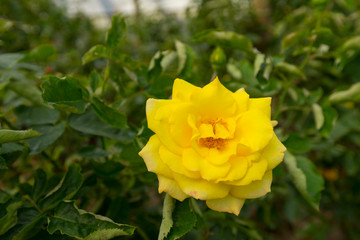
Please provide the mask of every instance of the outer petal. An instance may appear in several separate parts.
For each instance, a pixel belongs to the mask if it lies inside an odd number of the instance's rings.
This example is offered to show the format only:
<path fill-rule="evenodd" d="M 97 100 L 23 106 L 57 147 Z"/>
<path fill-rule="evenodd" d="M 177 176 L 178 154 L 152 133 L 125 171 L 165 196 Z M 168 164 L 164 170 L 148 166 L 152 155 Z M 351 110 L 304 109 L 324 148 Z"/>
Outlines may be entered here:
<path fill-rule="evenodd" d="M 190 196 L 188 196 L 183 192 L 175 181 L 166 177 L 159 175 L 158 174 L 159 186 L 158 192 L 160 193 L 165 192 L 167 193 L 174 198 L 180 201 L 181 201 Z"/>
<path fill-rule="evenodd" d="M 224 87 L 217 78 L 210 83 L 204 87 L 199 91 L 195 94 L 193 94 L 191 99 L 195 106 L 196 106 L 199 113 L 204 116 L 208 116 L 210 118 L 222 117 L 226 117 L 233 116 L 237 108 L 234 100 L 233 93 Z"/>
<path fill-rule="evenodd" d="M 238 106 L 238 113 L 244 112 L 248 110 L 249 100 L 249 95 L 245 92 L 244 88 L 242 88 L 238 90 L 233 94 Z"/>
<path fill-rule="evenodd" d="M 186 101 L 190 101 L 191 95 L 195 92 L 201 89 L 189 83 L 184 80 L 177 78 L 174 82 L 172 95 L 172 99 L 177 100 Z"/>
<path fill-rule="evenodd" d="M 261 159 L 257 162 L 252 162 L 251 165 L 243 178 L 239 180 L 233 181 L 226 181 L 225 183 L 232 185 L 240 186 L 247 185 L 254 181 L 262 179 L 267 169 L 268 163 L 266 159 L 262 158 L 259 158 Z"/>
<path fill-rule="evenodd" d="M 163 100 L 153 99 L 151 98 L 147 100 L 146 105 L 146 114 L 148 123 L 148 127 L 152 130 L 153 130 L 154 132 L 158 125 L 158 121 L 155 121 L 155 117 L 157 113 L 160 108 L 168 105 L 171 104 L 171 100 Z"/>
<path fill-rule="evenodd" d="M 146 106 L 147 118 L 149 128 L 156 133 L 162 143 L 167 146 L 170 150 L 178 154 L 181 154 L 182 150 L 178 144 L 174 142 L 172 137 L 170 134 L 170 129 L 169 118 L 173 109 L 173 105 L 171 100 L 164 100 L 148 99 Z"/>
<path fill-rule="evenodd" d="M 200 178 L 200 174 L 197 172 L 187 170 L 182 164 L 182 158 L 178 155 L 174 153 L 169 150 L 163 145 L 162 144 L 159 148 L 159 155 L 162 161 L 174 172 L 176 172 L 180 174 L 183 174 L 191 178 Z"/>
<path fill-rule="evenodd" d="M 181 146 L 182 148 L 190 146 L 191 138 L 193 134 L 193 130 L 192 129 L 189 125 L 187 120 L 189 115 L 189 113 L 193 111 L 191 106 L 188 102 L 184 104 L 174 104 L 173 111 L 172 111 L 169 119 L 170 129 L 170 134 L 174 142 Z"/>
<path fill-rule="evenodd" d="M 242 199 L 236 198 L 230 195 L 229 195 L 224 198 L 219 199 L 207 200 L 206 203 L 209 208 L 216 211 L 232 213 L 236 215 L 238 215 L 245 201 L 246 200 Z"/>
<path fill-rule="evenodd" d="M 211 183 L 207 181 L 200 179 L 195 179 L 189 178 L 180 174 L 174 173 L 174 178 L 184 193 L 197 199 L 205 200 L 212 199 L 223 198 L 228 195 L 229 189 L 230 191 L 230 186 L 224 184 L 218 183 Z"/>
<path fill-rule="evenodd" d="M 274 135 L 270 142 L 264 149 L 262 155 L 262 157 L 268 160 L 268 166 L 267 170 L 271 170 L 277 166 L 283 159 L 284 155 L 285 150 L 286 152 L 286 147 L 281 143 L 275 134 Z"/>
<path fill-rule="evenodd" d="M 239 186 L 235 186 L 231 189 L 230 194 L 238 198 L 250 199 L 257 198 L 264 196 L 266 194 L 271 191 L 270 186 L 271 186 L 272 178 L 272 173 L 273 172 L 269 171 L 263 176 L 265 177 L 261 180 L 255 181 L 249 184 L 250 185 Z"/>
<path fill-rule="evenodd" d="M 237 123 L 236 135 L 235 136 L 239 139 L 239 143 L 244 145 L 248 147 L 255 152 L 260 150 L 264 148 L 269 142 L 273 136 L 274 132 L 273 133 L 273 128 L 269 119 L 265 114 L 257 110 L 251 110 L 244 113 L 239 119 Z"/>
<path fill-rule="evenodd" d="M 271 116 L 271 97 L 267 97 L 263 98 L 250 98 L 249 103 L 249 111 L 252 110 L 257 110 L 263 112 L 270 120 Z"/>
<path fill-rule="evenodd" d="M 139 153 L 139 154 L 144 160 L 148 170 L 157 174 L 160 175 L 164 176 L 168 178 L 172 178 L 172 172 L 165 163 L 163 163 L 160 157 L 159 153 L 159 149 L 161 145 L 161 143 L 159 139 L 156 135 L 153 135 L 145 146 Z"/>

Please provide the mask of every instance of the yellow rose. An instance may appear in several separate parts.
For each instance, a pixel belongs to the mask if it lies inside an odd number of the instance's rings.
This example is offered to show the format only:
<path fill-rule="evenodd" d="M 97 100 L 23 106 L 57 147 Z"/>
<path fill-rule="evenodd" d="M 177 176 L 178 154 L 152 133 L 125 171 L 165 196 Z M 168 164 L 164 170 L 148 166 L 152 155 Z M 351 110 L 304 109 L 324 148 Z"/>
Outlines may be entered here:
<path fill-rule="evenodd" d="M 272 169 L 278 165 L 282 160 L 286 149 L 274 133 L 271 118 L 271 98 L 250 98 L 243 88 L 234 93 L 225 88 L 217 78 L 202 88 L 197 87 L 181 79 L 175 79 L 171 100 L 148 99 L 146 107 L 148 126 L 155 133 L 139 154 L 144 160 L 149 171 L 156 173 L 159 181 L 159 193 L 166 192 L 174 198 L 181 201 L 190 196 L 198 199 L 205 200 L 208 207 L 217 211 L 233 213 L 238 215 L 246 199 L 258 198 L 269 192 L 272 179 Z"/>

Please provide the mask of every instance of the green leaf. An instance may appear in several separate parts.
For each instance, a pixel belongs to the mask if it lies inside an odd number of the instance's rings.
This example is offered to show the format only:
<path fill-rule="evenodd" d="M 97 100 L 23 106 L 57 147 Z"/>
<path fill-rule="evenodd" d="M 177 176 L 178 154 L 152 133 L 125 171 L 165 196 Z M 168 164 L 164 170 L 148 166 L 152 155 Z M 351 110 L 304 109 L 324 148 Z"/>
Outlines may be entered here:
<path fill-rule="evenodd" d="M 12 67 L 21 60 L 24 56 L 24 54 L 18 53 L 6 53 L 4 54 L 0 54 L 0 68 L 7 69 Z"/>
<path fill-rule="evenodd" d="M 2 157 L 0 155 L 0 170 L 4 170 L 8 169 L 7 165 L 6 164 L 6 160 Z"/>
<path fill-rule="evenodd" d="M 36 137 L 41 135 L 41 133 L 39 133 L 36 131 L 31 129 L 25 130 L 16 130 L 0 129 L 0 144 L 6 143 L 9 142 L 13 142 L 30 138 Z"/>
<path fill-rule="evenodd" d="M 0 18 L 0 33 L 2 33 L 10 29 L 14 24 L 13 22 L 7 19 Z"/>
<path fill-rule="evenodd" d="M 324 115 L 322 109 L 320 105 L 316 103 L 315 102 L 312 106 L 312 108 L 314 116 L 316 129 L 319 130 L 323 125 L 325 120 Z"/>
<path fill-rule="evenodd" d="M 86 64 L 97 59 L 102 58 L 108 58 L 109 56 L 107 50 L 107 49 L 104 45 L 100 45 L 100 44 L 94 46 L 83 55 L 82 60 L 82 64 Z"/>
<path fill-rule="evenodd" d="M 27 81 L 12 81 L 6 86 L 10 89 L 18 94 L 18 95 L 23 97 L 27 99 L 36 105 L 44 105 L 43 100 L 41 96 L 41 92 L 38 87 L 32 84 L 31 82 Z"/>
<path fill-rule="evenodd" d="M 194 65 L 194 61 L 196 57 L 196 54 L 193 49 L 189 46 L 177 40 L 175 42 L 176 51 L 178 55 L 179 63 L 177 72 L 178 72 L 179 77 L 187 78 L 191 73 Z"/>
<path fill-rule="evenodd" d="M 88 101 L 89 95 L 88 91 L 80 85 L 80 84 L 76 79 L 67 77 L 61 79 L 53 76 L 50 76 L 48 80 L 44 82 L 41 86 L 43 90 L 42 96 L 45 101 L 50 104 L 54 104 L 56 108 L 57 107 L 71 112 L 80 113 L 84 112 L 86 105 Z"/>
<path fill-rule="evenodd" d="M 170 231 L 165 239 L 167 240 L 171 240 L 178 239 L 184 235 L 188 232 L 195 226 L 197 219 L 195 214 L 191 208 L 190 205 L 190 199 L 186 199 L 182 202 L 176 201 L 175 209 L 174 210 L 172 214 L 173 225 Z"/>
<path fill-rule="evenodd" d="M 319 210 L 319 204 L 321 196 L 321 192 L 324 188 L 324 181 L 321 175 L 317 171 L 315 165 L 308 159 L 304 157 L 296 157 L 292 155 L 288 150 L 285 154 L 284 162 L 288 169 L 292 181 L 297 189 L 304 198 L 314 209 Z"/>
<path fill-rule="evenodd" d="M 43 151 L 49 146 L 53 144 L 63 133 L 65 129 L 66 123 L 67 122 L 63 121 L 58 124 L 54 126 L 48 125 L 34 126 L 34 129 L 40 133 L 44 134 L 38 137 L 27 140 L 29 144 L 30 151 L 29 155 L 34 155 L 39 153 Z"/>
<path fill-rule="evenodd" d="M 340 48 L 340 51 L 345 52 L 349 50 L 358 50 L 359 52 L 360 48 L 360 36 L 354 36 L 356 37 L 352 37 L 346 40 Z"/>
<path fill-rule="evenodd" d="M 242 35 L 238 34 L 234 32 L 228 31 L 227 31 L 206 30 L 204 31 L 199 33 L 193 36 L 192 39 L 197 42 L 205 42 L 211 45 L 218 45 L 223 47 L 227 47 L 240 50 L 249 53 L 253 54 L 253 47 L 252 43 L 249 39 Z"/>
<path fill-rule="evenodd" d="M 95 170 L 96 174 L 103 177 L 104 178 L 111 178 L 116 176 L 120 171 L 124 169 L 124 165 L 119 161 L 121 160 L 115 157 L 111 159 L 96 159 L 93 157 L 92 156 L 91 165 L 94 170 Z"/>
<path fill-rule="evenodd" d="M 54 207 L 60 202 L 63 200 L 67 200 L 72 198 L 77 192 L 80 188 L 82 184 L 83 180 L 82 176 L 80 172 L 81 169 L 79 165 L 74 163 L 75 164 L 70 165 L 65 175 L 59 184 L 50 192 L 42 199 L 39 202 L 39 207 L 45 211 Z"/>
<path fill-rule="evenodd" d="M 50 44 L 43 44 L 45 45 L 40 45 L 30 51 L 22 60 L 23 61 L 30 61 L 45 60 L 52 56 L 56 54 L 57 52 L 54 46 Z"/>
<path fill-rule="evenodd" d="M 330 95 L 329 99 L 331 103 L 338 103 L 350 101 L 348 102 L 360 102 L 360 82 L 357 83 L 353 84 L 349 89 L 333 93 Z"/>
<path fill-rule="evenodd" d="M 175 206 L 176 200 L 171 197 L 170 195 L 166 194 L 165 196 L 163 208 L 163 215 L 159 233 L 158 240 L 162 240 L 167 237 L 167 236 L 171 229 L 173 225 L 172 213 L 175 208 Z"/>
<path fill-rule="evenodd" d="M 36 202 L 42 195 L 45 191 L 46 190 L 47 176 L 44 170 L 40 168 L 38 168 L 35 173 L 34 178 L 34 185 L 32 191 L 32 199 Z"/>
<path fill-rule="evenodd" d="M 31 208 L 26 207 L 18 209 L 17 219 L 18 218 L 17 224 L 12 228 L 4 235 L 2 236 L 4 240 L 19 240 L 30 239 L 30 238 L 38 233 L 43 225 L 46 221 L 46 219 L 43 214 L 39 214 L 38 210 L 34 209 L 36 208 Z"/>
<path fill-rule="evenodd" d="M 23 204 L 21 201 L 17 201 L 17 202 L 10 203 L 6 208 L 6 215 L 1 218 L 0 219 L 0 235 L 1 235 L 5 233 L 14 226 L 16 225 L 18 219 L 17 216 L 17 211 Z"/>
<path fill-rule="evenodd" d="M 325 120 L 323 125 L 319 131 L 321 135 L 327 138 L 329 137 L 331 132 L 332 132 L 334 126 L 338 115 L 336 110 L 333 108 L 329 106 L 322 106 L 324 117 Z"/>
<path fill-rule="evenodd" d="M 89 108 L 84 114 L 74 114 L 70 116 L 68 124 L 74 129 L 80 132 L 93 135 L 102 136 L 112 139 L 128 142 L 132 141 L 132 140 L 135 135 L 131 130 L 125 129 L 120 130 L 112 127 L 104 123 L 96 116 L 92 109 Z"/>
<path fill-rule="evenodd" d="M 284 52 L 288 49 L 293 47 L 298 46 L 303 43 L 304 43 L 307 38 L 309 34 L 309 30 L 307 29 L 301 29 L 301 30 L 294 32 L 291 33 L 285 36 L 281 43 L 281 48 L 283 53 Z"/>
<path fill-rule="evenodd" d="M 291 133 L 284 143 L 284 144 L 289 151 L 295 153 L 304 153 L 308 151 L 312 148 L 312 145 L 310 141 L 306 138 L 305 138 L 293 133 Z"/>
<path fill-rule="evenodd" d="M 113 50 L 114 49 L 119 46 L 121 40 L 126 30 L 126 25 L 125 20 L 120 13 L 119 15 L 115 15 L 112 17 L 112 21 L 111 28 L 107 31 L 106 38 L 106 46 Z"/>
<path fill-rule="evenodd" d="M 110 107 L 106 105 L 101 101 L 98 98 L 94 97 L 91 101 L 91 105 L 96 115 L 105 123 L 115 128 L 121 129 L 129 127 L 127 125 L 127 119 L 125 113 L 124 113 L 117 109 Z"/>
<path fill-rule="evenodd" d="M 289 63 L 284 62 L 280 62 L 275 65 L 275 67 L 276 69 L 287 74 L 299 77 L 303 79 L 307 78 L 306 77 L 304 73 L 303 73 L 301 69 L 294 65 Z"/>
<path fill-rule="evenodd" d="M 335 37 L 331 29 L 329 28 L 324 27 L 320 27 L 313 30 L 312 33 L 316 38 L 315 37 L 315 42 L 317 45 L 324 44 L 331 46 L 333 44 Z"/>
<path fill-rule="evenodd" d="M 98 148 L 94 146 L 88 146 L 86 147 L 81 149 L 78 153 L 81 157 L 89 159 L 96 159 L 104 157 L 107 157 L 111 155 L 111 153 L 107 151 L 103 150 L 105 149 Z"/>
<path fill-rule="evenodd" d="M 100 74 L 95 70 L 93 70 L 90 74 L 90 86 L 93 92 L 94 93 L 95 93 L 97 88 L 98 88 L 99 84 L 100 83 L 102 78 Z"/>
<path fill-rule="evenodd" d="M 38 125 L 49 124 L 53 124 L 57 122 L 60 116 L 60 113 L 56 110 L 48 107 L 42 106 L 30 107 L 22 105 L 14 109 L 14 113 L 16 114 L 18 119 L 17 124 L 21 126 L 29 126 Z"/>
<path fill-rule="evenodd" d="M 9 142 L 11 143 L 5 143 L 1 145 L 0 154 L 0 155 L 5 154 L 7 154 L 17 152 L 22 152 L 24 150 L 24 146 L 20 144 L 13 142 Z"/>
<path fill-rule="evenodd" d="M 123 236 L 132 235 L 135 229 L 135 227 L 128 225 L 115 223 L 110 219 L 103 216 L 98 215 L 78 209 L 74 204 L 74 202 L 69 201 L 65 201 L 60 203 L 58 207 L 55 210 L 54 216 L 49 218 L 49 223 L 47 229 L 50 234 L 52 234 L 58 230 L 63 234 L 79 239 L 94 240 L 104 240 L 111 239 L 118 236 Z"/>

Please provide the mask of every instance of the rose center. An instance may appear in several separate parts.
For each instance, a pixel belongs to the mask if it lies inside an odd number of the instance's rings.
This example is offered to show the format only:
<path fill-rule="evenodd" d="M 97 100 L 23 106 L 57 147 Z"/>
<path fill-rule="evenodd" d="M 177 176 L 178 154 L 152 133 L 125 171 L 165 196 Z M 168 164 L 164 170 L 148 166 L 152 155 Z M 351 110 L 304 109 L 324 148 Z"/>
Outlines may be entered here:
<path fill-rule="evenodd" d="M 214 148 L 221 149 L 225 147 L 227 141 L 228 141 L 227 139 L 217 138 L 209 137 L 205 137 L 207 138 L 200 138 L 199 141 L 199 145 L 203 147 L 210 148 Z"/>

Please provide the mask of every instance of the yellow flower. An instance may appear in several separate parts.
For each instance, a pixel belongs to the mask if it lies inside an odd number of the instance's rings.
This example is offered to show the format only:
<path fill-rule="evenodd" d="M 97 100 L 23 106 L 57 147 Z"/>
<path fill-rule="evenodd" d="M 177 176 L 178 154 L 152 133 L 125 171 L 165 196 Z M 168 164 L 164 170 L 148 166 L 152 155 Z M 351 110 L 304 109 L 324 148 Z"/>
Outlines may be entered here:
<path fill-rule="evenodd" d="M 148 99 L 146 106 L 146 111 L 149 128 L 155 133 L 139 154 L 144 160 L 149 171 L 156 173 L 159 181 L 159 193 L 166 192 L 174 198 L 181 201 L 190 196 L 198 199 L 205 200 L 208 207 L 217 211 L 233 213 L 238 215 L 246 199 L 258 198 L 269 192 L 272 179 L 272 169 L 281 162 L 286 149 L 274 134 L 271 118 L 271 98 L 250 98 L 243 88 L 234 93 L 225 88 L 217 78 L 202 88 L 197 87 L 181 79 L 175 79 L 171 100 Z"/>

